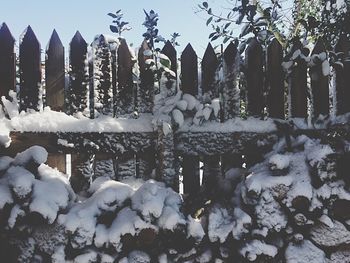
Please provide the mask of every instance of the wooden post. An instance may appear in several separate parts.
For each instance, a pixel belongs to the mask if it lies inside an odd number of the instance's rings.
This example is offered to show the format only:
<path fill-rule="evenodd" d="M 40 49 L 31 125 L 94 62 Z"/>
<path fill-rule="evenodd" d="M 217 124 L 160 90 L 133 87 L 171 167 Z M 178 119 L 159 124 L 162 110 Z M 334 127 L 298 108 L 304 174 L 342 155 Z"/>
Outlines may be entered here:
<path fill-rule="evenodd" d="M 82 112 L 87 109 L 88 95 L 88 72 L 86 64 L 87 56 L 87 44 L 79 32 L 77 31 L 72 40 L 70 44 L 70 55 L 69 53 L 70 60 L 69 83 L 69 87 L 67 91 L 66 104 L 67 105 L 66 109 L 69 114 L 73 114 L 78 112 Z"/>
<path fill-rule="evenodd" d="M 151 69 L 147 67 L 145 61 L 152 58 L 151 56 L 145 56 L 145 52 L 150 51 L 149 47 L 146 40 L 144 40 L 139 50 L 138 56 L 138 60 L 140 72 L 140 85 L 138 89 L 138 104 L 137 102 L 138 108 L 138 112 L 143 113 L 152 113 L 154 104 L 154 75 Z"/>
<path fill-rule="evenodd" d="M 197 56 L 195 52 L 190 44 L 188 44 L 181 55 L 181 90 L 185 93 L 192 94 L 190 95 L 197 96 L 198 94 L 198 67 Z"/>
<path fill-rule="evenodd" d="M 307 66 L 305 61 L 301 59 L 298 59 L 297 63 L 292 69 L 291 74 L 289 78 L 289 93 L 291 105 L 290 106 L 290 117 L 307 118 Z M 292 50 L 292 55 L 297 49 L 302 49 L 302 45 L 299 41 L 293 45 Z"/>
<path fill-rule="evenodd" d="M 260 117 L 263 113 L 264 107 L 263 88 L 264 84 L 263 61 L 263 51 L 260 44 L 254 37 L 249 44 L 246 50 L 246 59 L 247 69 L 246 73 L 247 87 L 247 110 L 248 114 L 253 116 Z"/>
<path fill-rule="evenodd" d="M 15 91 L 16 77 L 16 67 L 15 62 L 16 56 L 14 52 L 14 46 L 15 40 L 9 30 L 6 24 L 4 22 L 0 28 L 0 86 L 0 105 L 1 103 L 1 97 L 4 96 L 9 100 L 9 91 L 11 90 Z"/>
<path fill-rule="evenodd" d="M 110 50 L 109 45 L 104 35 L 100 35 L 95 41 L 92 45 L 94 54 L 93 59 L 93 82 L 94 104 L 94 108 L 99 114 L 108 115 L 113 115 L 113 99 L 112 76 L 112 59 Z"/>
<path fill-rule="evenodd" d="M 52 110 L 60 111 L 64 111 L 64 101 L 65 79 L 64 47 L 63 46 L 56 31 L 54 30 L 51 36 L 46 52 L 45 70 L 46 92 L 46 105 L 51 107 Z M 53 153 L 55 154 L 49 154 L 47 164 L 52 167 L 56 167 L 60 172 L 66 173 L 66 154 Z"/>
<path fill-rule="evenodd" d="M 31 27 L 29 25 L 25 32 L 21 43 L 20 44 L 19 60 L 20 78 L 20 110 L 24 110 L 31 109 L 38 110 L 39 98 L 39 90 L 41 86 L 41 72 L 42 74 L 41 65 L 41 51 L 40 44 L 37 39 Z"/>
<path fill-rule="evenodd" d="M 129 177 L 130 178 L 136 178 L 136 158 L 135 153 L 131 152 L 127 152 L 129 153 L 124 153 L 124 154 L 117 157 L 115 163 L 115 169 L 118 180 L 124 179 Z"/>
<path fill-rule="evenodd" d="M 283 50 L 282 46 L 277 39 L 273 39 L 269 45 L 267 49 L 267 84 L 268 88 L 267 103 L 268 113 L 269 117 L 275 118 L 284 119 L 285 114 L 284 107 L 284 75 L 282 66 L 283 58 Z"/>
<path fill-rule="evenodd" d="M 181 81 L 182 91 L 191 95 L 196 96 L 198 95 L 198 71 L 197 56 L 195 52 L 190 44 L 188 44 L 183 52 L 181 56 Z M 190 195 L 198 193 L 200 189 L 199 164 L 199 157 L 195 156 L 189 156 L 185 155 L 187 156 L 183 156 L 182 171 L 183 174 L 184 190 L 185 193 Z"/>
<path fill-rule="evenodd" d="M 336 101 L 336 114 L 341 115 L 345 113 L 350 112 L 350 102 L 349 104 L 350 92 L 349 86 L 350 80 L 350 62 L 343 61 L 343 67 L 335 67 L 336 75 L 335 79 Z M 350 53 L 349 55 L 350 49 L 350 40 L 344 35 L 342 35 L 339 40 L 335 48 L 335 52 L 344 52 L 343 59 L 344 60 L 347 58 L 349 61 Z"/>
<path fill-rule="evenodd" d="M 329 76 L 324 76 L 322 70 L 322 62 L 316 65 L 309 70 L 311 81 L 312 100 L 313 110 L 313 118 L 317 118 L 320 114 L 325 115 L 329 115 Z M 319 38 L 313 50 L 312 55 L 323 53 L 326 54 L 326 50 L 322 40 L 323 39 Z"/>
<path fill-rule="evenodd" d="M 127 44 L 125 40 L 121 38 L 121 42 L 117 52 L 118 70 L 117 74 L 118 78 L 117 94 L 115 99 L 116 111 L 115 115 L 118 116 L 118 115 L 129 114 L 135 111 L 134 93 L 133 83 L 132 70 L 133 64 L 131 55 Z"/>

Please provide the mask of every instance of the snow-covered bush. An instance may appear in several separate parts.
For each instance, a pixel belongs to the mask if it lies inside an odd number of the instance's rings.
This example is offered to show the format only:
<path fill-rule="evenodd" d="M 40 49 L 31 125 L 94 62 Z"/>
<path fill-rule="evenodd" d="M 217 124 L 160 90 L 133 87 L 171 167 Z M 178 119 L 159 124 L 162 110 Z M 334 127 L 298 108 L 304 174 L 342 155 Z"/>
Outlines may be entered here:
<path fill-rule="evenodd" d="M 136 187 L 129 182 L 118 182 L 102 176 L 96 179 L 83 196 L 78 196 L 73 192 L 65 175 L 46 165 L 47 152 L 36 145 L 13 158 L 0 156 L 0 253 L 6 253 L 9 262 L 199 262 L 348 262 L 350 253 L 348 247 L 350 240 L 349 222 L 350 216 L 350 197 L 349 186 L 337 172 L 339 155 L 331 146 L 303 135 L 291 139 L 291 149 L 282 138 L 265 157 L 263 161 L 250 168 L 233 168 L 227 171 L 215 187 L 216 196 L 210 200 L 200 192 L 195 203 L 191 198 L 182 199 L 181 195 L 159 182 L 149 180 Z M 187 206 L 192 206 L 190 213 Z"/>

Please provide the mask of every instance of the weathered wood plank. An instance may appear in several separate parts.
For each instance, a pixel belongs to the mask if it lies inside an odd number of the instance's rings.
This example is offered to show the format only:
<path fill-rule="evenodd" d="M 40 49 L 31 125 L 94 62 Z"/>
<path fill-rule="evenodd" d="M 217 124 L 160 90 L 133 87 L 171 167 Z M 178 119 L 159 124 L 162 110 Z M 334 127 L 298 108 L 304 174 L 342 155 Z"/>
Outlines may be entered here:
<path fill-rule="evenodd" d="M 322 65 L 322 61 L 310 68 L 309 72 L 311 80 L 312 103 L 313 107 L 313 118 L 317 118 L 320 114 L 324 115 L 329 115 L 329 77 L 323 74 Z M 326 54 L 326 49 L 323 42 L 322 38 L 319 38 L 312 52 L 312 55 L 315 55 L 323 53 Z"/>
<path fill-rule="evenodd" d="M 284 74 L 282 66 L 283 58 L 283 50 L 282 46 L 277 39 L 273 39 L 267 49 L 267 83 L 268 91 L 267 100 L 268 116 L 274 118 L 284 119 L 285 112 L 284 109 L 284 90 L 285 92 L 284 85 Z"/>
<path fill-rule="evenodd" d="M 294 117 L 305 118 L 308 116 L 307 107 L 307 66 L 305 61 L 298 57 L 296 63 L 293 67 L 291 73 L 289 77 L 289 88 L 290 104 L 291 102 L 290 109 L 290 117 Z M 302 50 L 302 44 L 298 41 L 293 45 L 291 55 L 297 50 Z"/>
<path fill-rule="evenodd" d="M 46 83 L 45 87 L 46 91 L 46 105 L 50 107 L 52 110 L 59 111 L 64 111 L 64 102 L 65 80 L 65 65 L 64 48 L 60 39 L 55 29 L 52 34 L 46 51 L 45 72 L 45 79 Z"/>
<path fill-rule="evenodd" d="M 350 54 L 350 40 L 344 35 L 342 35 L 339 40 L 335 48 L 335 52 L 343 52 L 342 59 L 343 67 L 339 67 L 339 66 L 335 68 L 336 74 L 335 80 L 336 100 L 336 114 L 341 115 L 345 113 L 350 112 L 350 105 L 349 101 L 350 95 L 350 90 L 348 86 L 350 82 L 350 60 L 349 62 Z M 343 61 L 347 58 L 348 61 Z"/>
<path fill-rule="evenodd" d="M 198 94 L 198 71 L 197 56 L 195 52 L 190 44 L 188 44 L 184 50 L 181 55 L 181 90 L 185 93 L 192 94 L 190 95 L 197 96 Z"/>
<path fill-rule="evenodd" d="M 14 46 L 15 40 L 12 35 L 10 31 L 4 22 L 0 27 L 0 85 L 0 99 L 3 95 L 9 100 L 9 90 L 15 90 L 16 78 L 15 73 L 16 75 L 16 67 L 15 62 L 16 56 L 14 52 Z M 1 105 L 1 98 L 0 103 Z"/>
<path fill-rule="evenodd" d="M 65 154 L 55 153 L 51 153 L 48 155 L 47 162 L 47 163 L 50 167 L 57 168 L 60 172 L 64 173 L 68 172 L 66 170 L 66 156 Z"/>
<path fill-rule="evenodd" d="M 146 40 L 144 40 L 139 50 L 138 56 L 138 60 L 140 72 L 140 85 L 139 85 L 137 98 L 138 98 L 137 104 L 138 112 L 143 113 L 152 113 L 154 104 L 154 75 L 151 69 L 146 65 L 145 61 L 153 57 L 146 54 L 150 52 L 150 48 Z"/>
<path fill-rule="evenodd" d="M 121 42 L 117 52 L 118 67 L 117 80 L 118 78 L 117 96 L 116 94 L 115 104 L 116 116 L 126 114 L 132 113 L 135 109 L 134 92 L 132 70 L 133 64 L 131 55 L 127 44 L 125 40 L 121 38 Z"/>
<path fill-rule="evenodd" d="M 260 117 L 263 113 L 264 107 L 263 88 L 264 84 L 263 61 L 263 52 L 261 44 L 254 38 L 249 44 L 246 50 L 246 66 L 247 66 L 246 70 L 247 92 L 247 111 L 248 115 Z"/>
<path fill-rule="evenodd" d="M 21 44 L 20 42 L 19 57 L 20 83 L 20 110 L 24 110 L 31 109 L 38 110 L 39 98 L 39 90 L 41 86 L 41 79 L 42 75 L 41 64 L 41 49 L 40 44 L 35 35 L 31 27 L 29 25 L 25 31 Z"/>
<path fill-rule="evenodd" d="M 66 103 L 67 107 L 67 113 L 73 114 L 78 112 L 82 112 L 87 109 L 88 95 L 88 71 L 86 63 L 87 59 L 87 44 L 79 32 L 77 31 L 72 40 L 70 44 L 70 51 L 69 55 L 70 59 L 69 82 L 69 87 L 67 91 Z"/>

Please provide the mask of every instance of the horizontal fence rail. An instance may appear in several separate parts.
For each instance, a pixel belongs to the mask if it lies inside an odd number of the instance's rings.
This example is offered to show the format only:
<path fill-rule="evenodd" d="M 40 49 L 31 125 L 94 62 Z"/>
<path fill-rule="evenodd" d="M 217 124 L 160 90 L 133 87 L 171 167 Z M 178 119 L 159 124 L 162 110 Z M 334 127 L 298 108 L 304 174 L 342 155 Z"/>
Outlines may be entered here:
<path fill-rule="evenodd" d="M 333 51 L 337 54 L 342 54 L 341 62 L 333 65 L 334 76 L 332 82 L 325 65 L 316 61 L 328 60 L 323 42 L 319 39 L 311 53 L 311 59 L 315 59 L 315 64 L 309 69 L 306 61 L 295 55 L 304 50 L 299 41 L 287 52 L 275 38 L 266 48 L 254 38 L 250 41 L 245 51 L 243 64 L 236 42 L 231 43 L 221 52 L 217 52 L 209 43 L 200 62 L 195 51 L 189 43 L 179 57 L 176 50 L 170 42 L 166 42 L 161 51 L 171 62 L 170 68 L 176 75 L 176 88 L 200 99 L 203 104 L 207 104 L 217 97 L 220 101 L 219 121 L 223 123 L 231 119 L 243 116 L 261 117 L 266 116 L 282 120 L 289 118 L 306 118 L 317 119 L 320 115 L 329 116 L 332 106 L 336 116 L 350 112 L 349 94 L 350 72 L 350 40 L 342 35 Z M 101 35 L 89 45 L 78 31 L 69 43 L 68 54 L 55 30 L 54 30 L 45 51 L 45 62 L 41 63 L 41 46 L 30 26 L 26 29 L 19 45 L 19 54 L 14 53 L 15 40 L 5 22 L 0 29 L 0 95 L 10 100 L 9 91 L 17 91 L 21 110 L 38 110 L 41 103 L 56 111 L 61 111 L 71 115 L 82 113 L 93 119 L 102 114 L 117 118 L 121 117 L 134 118 L 134 114 L 152 113 L 157 92 L 154 74 L 148 65 L 151 49 L 145 40 L 137 51 L 137 58 L 132 54 L 126 40 L 111 38 Z M 229 142 L 238 150 L 227 147 L 227 151 L 215 150 L 211 147 L 196 148 L 193 142 L 197 141 L 205 145 L 200 136 L 191 133 L 181 132 L 170 138 L 159 129 L 149 134 L 141 133 L 112 135 L 91 133 L 84 136 L 74 133 L 57 135 L 54 140 L 50 134 L 32 141 L 38 144 L 50 148 L 49 162 L 65 172 L 67 152 L 52 142 L 58 139 L 68 138 L 72 141 L 79 142 L 86 140 L 94 141 L 106 139 L 113 147 L 120 143 L 125 148 L 124 152 L 113 151 L 106 146 L 101 146 L 100 150 L 88 149 L 80 143 L 74 145 L 78 150 L 69 152 L 72 156 L 72 174 L 77 178 L 83 178 L 104 168 L 122 176 L 133 176 L 148 178 L 172 177 L 182 174 L 185 193 L 192 194 L 198 193 L 202 185 L 209 188 L 214 182 L 213 178 L 233 167 L 242 167 L 243 163 L 249 166 L 259 161 L 261 153 L 256 151 L 256 141 L 262 138 L 253 134 L 244 136 L 240 133 L 228 138 L 219 136 L 224 145 Z M 29 139 L 36 135 L 13 134 L 14 141 L 30 147 L 25 138 Z M 4 150 L 2 154 L 13 154 L 21 149 L 11 146 L 13 150 Z M 294 62 L 287 72 L 282 65 Z M 239 146 L 235 141 L 241 137 L 244 143 Z M 275 135 L 269 134 L 268 140 L 275 141 Z M 212 139 L 210 134 L 203 137 L 208 139 L 209 144 Z M 77 183 L 77 189 L 84 187 Z M 152 170 L 157 170 L 156 176 Z M 178 58 L 181 62 L 178 67 Z"/>

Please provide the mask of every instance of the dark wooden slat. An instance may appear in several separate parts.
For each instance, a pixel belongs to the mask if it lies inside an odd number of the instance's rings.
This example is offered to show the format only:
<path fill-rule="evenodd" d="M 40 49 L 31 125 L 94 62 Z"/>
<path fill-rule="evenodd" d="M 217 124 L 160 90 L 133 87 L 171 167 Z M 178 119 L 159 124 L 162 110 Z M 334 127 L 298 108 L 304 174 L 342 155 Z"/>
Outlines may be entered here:
<path fill-rule="evenodd" d="M 223 58 L 224 79 L 225 79 L 224 83 L 222 99 L 222 106 L 221 121 L 225 121 L 232 118 L 239 116 L 240 112 L 240 93 L 237 81 L 237 76 L 239 73 L 239 54 L 237 48 L 235 44 L 231 42 L 224 51 Z"/>
<path fill-rule="evenodd" d="M 255 38 L 250 42 L 246 52 L 246 57 L 247 69 L 246 73 L 247 87 L 247 111 L 249 115 L 256 116 L 261 116 L 263 112 L 264 107 L 263 88 L 264 81 L 263 66 L 263 51 L 261 46 Z"/>
<path fill-rule="evenodd" d="M 209 43 L 204 54 L 201 64 L 202 76 L 201 74 L 202 80 L 202 92 L 203 94 L 207 93 L 211 99 L 216 98 L 219 96 L 218 85 L 216 85 L 216 71 L 218 67 L 219 63 L 218 59 L 213 48 L 211 44 Z"/>
<path fill-rule="evenodd" d="M 115 101 L 116 111 L 116 116 L 126 114 L 132 113 L 135 109 L 134 94 L 133 82 L 132 69 L 133 64 L 132 57 L 130 53 L 129 48 L 125 40 L 121 38 L 121 42 L 117 52 L 118 68 L 118 72 L 117 74 L 118 78 L 118 82 L 117 93 Z"/>
<path fill-rule="evenodd" d="M 104 35 L 100 35 L 93 44 L 93 50 L 94 54 L 93 63 L 93 69 L 94 103 L 94 107 L 95 111 L 105 115 L 113 115 L 113 99 L 112 76 L 112 60 L 109 45 Z"/>
<path fill-rule="evenodd" d="M 0 86 L 0 99 L 3 95 L 9 100 L 9 90 L 15 90 L 15 84 L 16 80 L 15 75 L 16 68 L 15 67 L 15 59 L 14 46 L 15 40 L 12 35 L 5 23 L 3 23 L 0 28 Z M 1 105 L 1 98 L 0 103 Z"/>
<path fill-rule="evenodd" d="M 145 56 L 144 53 L 145 51 L 150 50 L 146 40 L 144 40 L 139 50 L 138 56 L 138 60 L 140 72 L 140 85 L 138 89 L 138 97 L 137 95 L 138 101 L 137 103 L 138 107 L 138 112 L 143 113 L 152 113 L 153 109 L 154 101 L 154 75 L 151 69 L 147 67 L 145 61 L 152 58 L 151 56 Z"/>
<path fill-rule="evenodd" d="M 64 48 L 60 39 L 55 29 L 51 36 L 46 53 L 45 71 L 46 91 L 46 105 L 51 107 L 52 110 L 60 111 L 64 111 L 64 101 L 65 79 L 65 67 Z"/>
<path fill-rule="evenodd" d="M 329 77 L 323 75 L 322 70 L 322 64 L 320 63 L 313 67 L 311 67 L 309 71 L 311 80 L 312 103 L 313 107 L 313 117 L 316 118 L 321 114 L 324 115 L 329 115 Z M 319 54 L 327 51 L 321 38 L 317 42 L 313 50 L 312 55 Z"/>
<path fill-rule="evenodd" d="M 285 115 L 284 106 L 284 74 L 282 66 L 283 58 L 283 50 L 282 46 L 277 39 L 273 39 L 267 49 L 267 82 L 268 88 L 267 103 L 268 113 L 269 117 L 275 118 L 284 119 L 284 113 Z"/>
<path fill-rule="evenodd" d="M 170 68 L 176 75 L 177 77 L 177 54 L 176 50 L 169 40 L 168 40 L 161 51 L 161 53 L 167 56 L 171 62 L 171 68 Z"/>
<path fill-rule="evenodd" d="M 20 44 L 19 58 L 20 80 L 20 110 L 34 109 L 38 111 L 39 95 L 39 89 L 41 85 L 41 78 L 42 74 L 41 65 L 41 51 L 40 44 L 37 39 L 31 27 L 29 25 L 25 32 L 21 43 Z"/>
<path fill-rule="evenodd" d="M 181 90 L 185 93 L 192 94 L 190 95 L 197 96 L 198 94 L 198 71 L 197 56 L 195 52 L 190 44 L 188 44 L 181 55 Z"/>
<path fill-rule="evenodd" d="M 184 190 L 184 194 L 187 194 L 191 196 L 197 194 L 200 190 L 200 186 L 199 161 L 199 157 L 197 156 L 191 156 L 185 155 L 183 156 L 182 169 Z"/>
<path fill-rule="evenodd" d="M 350 92 L 349 86 L 350 80 L 350 62 L 343 62 L 343 67 L 335 67 L 336 73 L 336 82 L 335 80 L 336 88 L 335 86 L 336 92 L 336 114 L 339 115 L 350 112 L 350 102 L 349 104 Z M 344 35 L 342 35 L 339 40 L 335 48 L 335 52 L 344 52 L 343 58 L 347 57 L 349 61 L 350 53 L 349 55 L 350 49 L 350 40 Z"/>
<path fill-rule="evenodd" d="M 210 197 L 215 194 L 213 190 L 218 188 L 216 188 L 218 180 L 221 175 L 220 160 L 220 156 L 205 156 L 203 161 L 204 163 L 202 184 L 205 190 L 205 193 Z"/>
<path fill-rule="evenodd" d="M 77 31 L 72 40 L 70 44 L 70 55 L 69 53 L 70 60 L 69 83 L 69 87 L 67 91 L 67 95 L 66 100 L 68 113 L 73 114 L 73 113 L 82 112 L 87 108 L 88 92 L 88 71 L 86 66 L 87 52 L 87 44 L 79 32 Z"/>
<path fill-rule="evenodd" d="M 297 64 L 293 66 L 292 71 L 289 77 L 289 93 L 291 105 L 290 106 L 290 117 L 294 117 L 305 118 L 307 117 L 307 66 L 305 61 L 301 59 L 298 59 Z M 297 50 L 302 48 L 302 43 L 298 42 L 293 45 L 292 50 L 292 54 Z"/>

